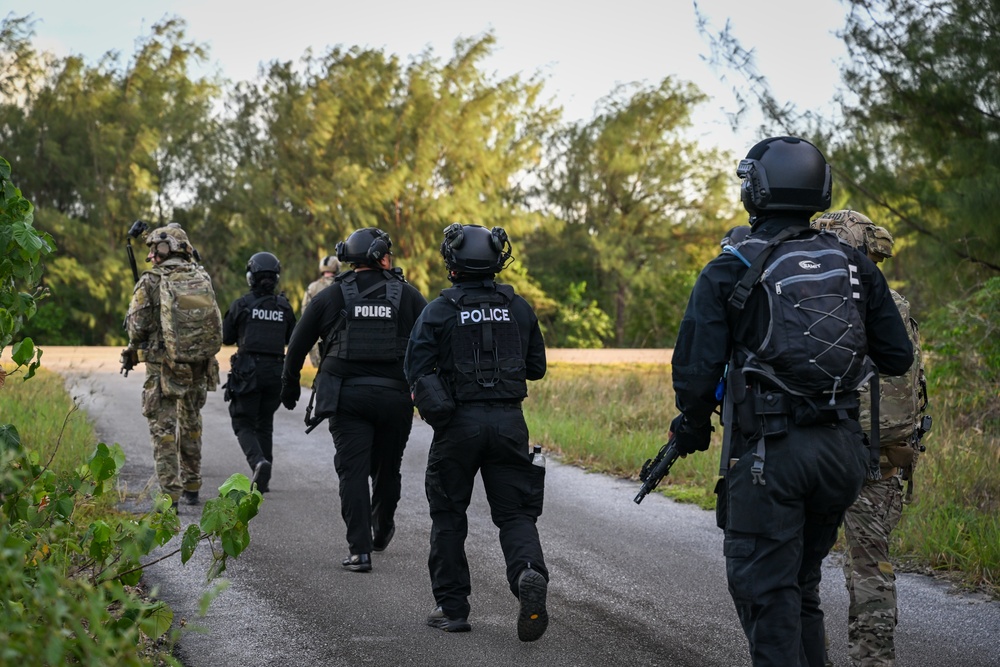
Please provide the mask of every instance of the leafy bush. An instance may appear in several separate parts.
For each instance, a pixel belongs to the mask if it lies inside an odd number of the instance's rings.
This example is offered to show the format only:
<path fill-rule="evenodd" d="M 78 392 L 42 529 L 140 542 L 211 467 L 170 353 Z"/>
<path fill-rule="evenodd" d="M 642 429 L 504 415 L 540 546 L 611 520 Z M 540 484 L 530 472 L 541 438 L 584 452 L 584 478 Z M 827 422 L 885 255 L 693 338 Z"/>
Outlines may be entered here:
<path fill-rule="evenodd" d="M 115 488 L 116 476 L 125 460 L 119 445 L 99 444 L 86 464 L 68 474 L 58 474 L 38 462 L 38 454 L 23 447 L 17 428 L 8 424 L 0 427 L 0 583 L 6 594 L 0 609 L 0 663 L 53 665 L 146 665 L 152 658 L 145 647 L 168 636 L 174 614 L 165 603 L 145 600 L 135 589 L 146 567 L 178 553 L 185 564 L 202 541 L 210 542 L 213 556 L 208 575 L 210 580 L 224 572 L 228 557 L 237 557 L 249 543 L 248 523 L 258 512 L 262 497 L 243 474 L 233 475 L 220 489 L 220 497 L 206 501 L 200 523 L 188 525 L 178 548 L 146 564 L 142 561 L 154 550 L 164 546 L 180 532 L 180 522 L 168 496 L 161 494 L 151 512 L 138 516 L 126 515 L 100 516 L 86 524 L 80 521 L 81 510 Z M 166 654 L 154 658 L 176 665 Z"/>

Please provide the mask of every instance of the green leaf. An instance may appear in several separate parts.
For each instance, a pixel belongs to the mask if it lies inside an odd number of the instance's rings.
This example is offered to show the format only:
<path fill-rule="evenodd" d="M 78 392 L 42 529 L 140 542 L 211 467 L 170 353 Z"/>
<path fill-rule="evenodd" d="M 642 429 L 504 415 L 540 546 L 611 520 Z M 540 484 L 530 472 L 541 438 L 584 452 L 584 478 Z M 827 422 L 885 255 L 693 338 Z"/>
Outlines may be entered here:
<path fill-rule="evenodd" d="M 216 498 L 206 501 L 200 524 L 202 531 L 211 534 L 220 534 L 237 524 L 236 502 L 228 498 Z"/>
<path fill-rule="evenodd" d="M 219 488 L 220 496 L 225 497 L 229 495 L 230 491 L 237 490 L 247 494 L 250 493 L 251 485 L 250 479 L 246 475 L 239 473 L 233 473 Z"/>
<path fill-rule="evenodd" d="M 171 608 L 165 603 L 160 602 L 154 604 L 144 612 L 139 624 L 142 631 L 150 638 L 154 640 L 158 639 L 166 634 L 169 630 L 173 622 L 174 614 Z"/>
<path fill-rule="evenodd" d="M 238 557 L 249 544 L 250 540 L 250 536 L 245 524 L 238 527 L 224 532 L 221 537 L 224 552 L 229 556 L 234 558 Z"/>
<path fill-rule="evenodd" d="M 13 452 L 19 452 L 23 449 L 17 428 L 12 424 L 0 424 L 0 452 L 12 451 Z"/>
<path fill-rule="evenodd" d="M 35 351 L 34 343 L 30 337 L 27 337 L 12 346 L 11 356 L 14 362 L 19 366 L 24 365 L 33 358 Z"/>
<path fill-rule="evenodd" d="M 182 564 L 185 564 L 189 561 L 202 537 L 201 531 L 198 525 L 194 524 L 190 524 L 183 535 L 181 547 L 181 556 Z"/>

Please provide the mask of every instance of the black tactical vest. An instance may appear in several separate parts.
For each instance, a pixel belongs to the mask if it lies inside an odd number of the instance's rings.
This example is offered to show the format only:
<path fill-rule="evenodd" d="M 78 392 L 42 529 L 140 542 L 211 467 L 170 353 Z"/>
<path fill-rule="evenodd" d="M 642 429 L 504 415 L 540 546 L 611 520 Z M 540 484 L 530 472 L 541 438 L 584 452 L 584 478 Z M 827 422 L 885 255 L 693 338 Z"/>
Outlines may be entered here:
<path fill-rule="evenodd" d="M 357 273 L 350 272 L 337 279 L 343 291 L 345 308 L 337 330 L 334 334 L 327 356 L 332 356 L 349 361 L 395 361 L 404 357 L 409 337 L 399 336 L 398 329 L 399 308 L 403 290 L 403 281 L 391 272 L 383 271 L 384 279 L 361 293 L 357 286 Z M 372 298 L 368 296 L 384 285 L 385 296 Z"/>
<path fill-rule="evenodd" d="M 290 304 L 286 308 L 282 308 L 283 297 L 276 295 L 263 295 L 255 297 L 247 298 L 245 304 L 247 315 L 239 337 L 238 344 L 240 352 L 280 356 L 284 354 L 287 325 L 285 318 L 290 316 L 291 310 Z"/>
<path fill-rule="evenodd" d="M 455 330 L 452 335 L 452 350 L 455 367 L 452 382 L 455 398 L 459 401 L 501 401 L 520 400 L 527 396 L 526 372 L 518 326 L 510 310 L 510 304 L 514 296 L 513 288 L 508 285 L 496 285 L 496 292 L 477 295 L 468 294 L 460 286 L 447 289 L 440 293 L 458 309 Z"/>

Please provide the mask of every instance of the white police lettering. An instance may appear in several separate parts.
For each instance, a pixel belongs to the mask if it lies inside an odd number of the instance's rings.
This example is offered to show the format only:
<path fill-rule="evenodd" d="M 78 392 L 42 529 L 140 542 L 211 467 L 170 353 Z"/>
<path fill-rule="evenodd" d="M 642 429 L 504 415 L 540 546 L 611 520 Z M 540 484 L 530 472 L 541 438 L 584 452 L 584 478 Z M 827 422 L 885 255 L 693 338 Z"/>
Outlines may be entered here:
<path fill-rule="evenodd" d="M 494 307 L 488 308 L 484 307 L 473 310 L 463 310 L 460 312 L 459 325 L 468 325 L 496 321 L 511 321 L 508 308 L 498 307 Z"/>
<path fill-rule="evenodd" d="M 387 305 L 358 304 L 354 306 L 354 317 L 368 319 L 392 319 L 392 307 Z"/>
<path fill-rule="evenodd" d="M 272 310 L 268 310 L 257 308 L 252 309 L 251 319 L 258 320 L 263 320 L 279 322 L 283 322 L 283 311 L 279 309 Z"/>

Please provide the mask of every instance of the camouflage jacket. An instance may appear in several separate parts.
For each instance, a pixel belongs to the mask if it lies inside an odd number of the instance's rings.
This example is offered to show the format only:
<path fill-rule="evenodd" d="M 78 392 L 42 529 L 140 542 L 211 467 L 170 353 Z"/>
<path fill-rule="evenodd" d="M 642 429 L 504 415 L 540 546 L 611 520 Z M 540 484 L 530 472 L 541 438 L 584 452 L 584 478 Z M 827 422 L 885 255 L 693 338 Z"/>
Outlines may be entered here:
<path fill-rule="evenodd" d="M 907 447 L 911 446 L 919 423 L 921 408 L 921 382 L 924 373 L 917 322 L 910 316 L 910 307 L 908 301 L 895 290 L 889 290 L 905 324 L 914 350 L 914 363 L 903 376 L 880 376 L 879 381 L 880 396 L 879 411 L 879 441 L 883 451 L 882 472 L 886 473 L 895 467 L 886 461 L 885 449 L 902 446 Z M 871 429 L 871 403 L 867 386 L 862 393 L 861 425 L 866 433 Z"/>
<path fill-rule="evenodd" d="M 218 380 L 218 365 L 215 361 L 206 369 L 179 368 L 175 369 L 164 363 L 166 357 L 161 328 L 160 303 L 160 282 L 163 275 L 173 267 L 189 265 L 191 261 L 179 256 L 170 256 L 162 262 L 143 272 L 134 288 L 125 322 L 125 326 L 129 339 L 129 347 L 139 351 L 139 360 L 156 366 L 155 371 L 147 365 L 147 372 L 161 372 L 167 375 L 177 375 L 178 379 L 193 378 L 207 378 L 207 388 L 212 391 Z"/>
<path fill-rule="evenodd" d="M 335 276 L 323 276 L 309 284 L 304 295 L 302 303 L 302 312 L 304 312 L 311 300 L 320 292 L 334 283 Z"/>

